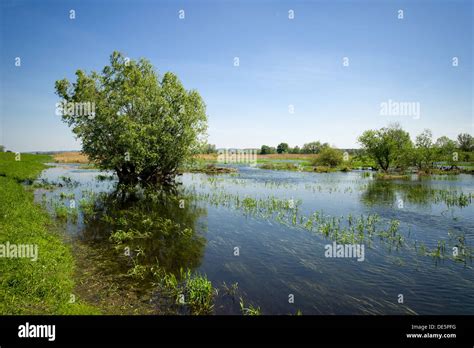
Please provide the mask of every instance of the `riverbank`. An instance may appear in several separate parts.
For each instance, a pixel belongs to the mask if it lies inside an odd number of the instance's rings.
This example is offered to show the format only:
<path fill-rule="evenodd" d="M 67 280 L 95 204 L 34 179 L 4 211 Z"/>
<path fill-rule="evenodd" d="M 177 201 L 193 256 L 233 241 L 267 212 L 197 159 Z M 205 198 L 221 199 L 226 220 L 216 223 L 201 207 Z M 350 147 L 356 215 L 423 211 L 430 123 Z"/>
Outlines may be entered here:
<path fill-rule="evenodd" d="M 0 245 L 8 246 L 10 253 L 1 253 L 5 257 L 0 258 L 0 314 L 18 315 L 33 314 L 94 314 L 98 313 L 97 309 L 80 301 L 74 293 L 74 260 L 70 249 L 64 242 L 60 233 L 55 230 L 55 226 L 47 212 L 33 202 L 33 194 L 24 183 L 31 183 L 41 172 L 46 167 L 44 163 L 52 160 L 50 156 L 23 154 L 19 157 L 12 153 L 0 153 Z M 18 252 L 26 246 L 30 246 L 37 251 L 36 259 Z"/>

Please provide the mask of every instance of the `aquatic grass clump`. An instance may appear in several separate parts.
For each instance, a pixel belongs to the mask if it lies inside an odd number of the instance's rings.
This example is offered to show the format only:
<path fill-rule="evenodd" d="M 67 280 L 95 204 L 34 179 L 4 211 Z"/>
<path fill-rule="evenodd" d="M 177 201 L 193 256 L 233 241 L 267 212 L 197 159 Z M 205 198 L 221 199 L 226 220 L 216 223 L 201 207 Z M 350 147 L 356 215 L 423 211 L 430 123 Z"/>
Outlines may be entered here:
<path fill-rule="evenodd" d="M 378 214 L 370 214 L 366 216 L 362 215 L 355 217 L 350 213 L 346 218 L 342 217 L 326 216 L 323 212 L 317 211 L 308 217 L 303 217 L 303 221 L 301 227 L 312 232 L 318 232 L 327 238 L 342 244 L 348 244 L 370 242 L 376 235 L 381 240 L 392 244 L 396 242 L 402 245 L 403 239 L 399 231 L 399 220 L 390 220 L 390 226 L 388 230 L 384 230 L 381 225 L 383 222 Z"/>
<path fill-rule="evenodd" d="M 162 296 L 167 296 L 173 299 L 174 305 L 183 308 L 193 315 L 205 315 L 212 314 L 214 306 L 214 296 L 217 292 L 205 275 L 194 274 L 189 270 L 180 269 L 178 275 L 166 272 L 161 267 L 154 267 L 153 272 L 156 279 L 156 284 Z"/>
<path fill-rule="evenodd" d="M 213 288 L 211 283 L 206 276 L 196 275 L 192 275 L 189 269 L 185 277 L 185 288 L 184 295 L 186 303 L 189 307 L 192 314 L 199 315 L 212 313 L 213 305 Z"/>
<path fill-rule="evenodd" d="M 67 220 L 68 212 L 68 211 L 67 207 L 63 205 L 57 204 L 54 209 L 56 218 L 62 220 Z"/>
<path fill-rule="evenodd" d="M 240 210 L 246 214 L 265 219 L 273 219 L 280 224 L 290 227 L 295 227 L 319 234 L 326 238 L 341 244 L 367 243 L 370 248 L 375 238 L 381 242 L 397 249 L 404 248 L 412 248 L 413 244 L 408 244 L 400 230 L 400 221 L 396 219 L 384 220 L 377 214 L 372 214 L 356 216 L 349 214 L 346 218 L 326 215 L 321 211 L 317 211 L 307 216 L 300 214 L 299 210 L 302 200 L 282 199 L 271 196 L 264 198 L 255 198 L 247 196 L 242 198 L 238 195 L 219 190 L 211 193 L 194 193 L 197 198 L 208 202 L 214 205 L 219 205 Z M 470 205 L 472 194 L 459 193 L 455 191 L 429 190 L 431 194 L 439 200 L 447 202 L 450 196 L 457 205 L 465 200 Z M 422 245 L 416 250 L 423 255 L 440 258 L 447 247 L 441 248 L 442 241 L 439 248 L 431 250 Z M 462 246 L 460 255 L 450 257 L 456 261 L 472 259 L 472 253 L 469 248 Z M 376 184 L 380 185 L 385 186 L 394 184 L 384 181 Z M 423 188 L 415 187 L 415 192 L 427 192 Z M 412 195 L 417 195 L 412 191 L 408 191 Z M 418 248 L 415 241 L 415 250 Z"/>
<path fill-rule="evenodd" d="M 68 193 L 64 192 L 61 192 L 59 197 L 61 198 L 59 199 L 74 199 L 75 197 L 75 193 L 73 192 Z"/>
<path fill-rule="evenodd" d="M 446 245 L 445 241 L 438 241 L 437 243 L 437 247 L 427 254 L 430 256 L 437 258 L 444 258 L 446 253 Z"/>
<path fill-rule="evenodd" d="M 226 282 L 223 282 L 222 287 L 224 293 L 232 297 L 233 297 L 237 296 L 238 290 L 238 284 L 237 282 L 230 284 L 232 285 L 227 285 Z"/>
<path fill-rule="evenodd" d="M 239 302 L 242 314 L 244 315 L 253 316 L 257 316 L 261 315 L 261 311 L 260 307 L 256 307 L 252 305 L 250 305 L 247 307 L 246 308 L 244 302 L 243 298 L 240 298 L 240 302 Z"/>
<path fill-rule="evenodd" d="M 211 193 L 195 193 L 192 195 L 198 199 L 203 200 L 213 205 L 218 206 L 232 207 L 243 210 L 246 213 L 258 216 L 267 217 L 278 212 L 293 212 L 297 210 L 302 201 L 293 199 L 280 199 L 273 196 L 269 196 L 265 198 L 255 198 L 247 196 L 243 197 L 243 198 L 236 194 L 227 193 L 223 191 L 219 191 Z"/>
<path fill-rule="evenodd" d="M 95 206 L 94 199 L 92 198 L 88 198 L 84 197 L 79 200 L 79 209 L 80 209 L 85 221 L 89 221 L 88 220 L 93 218 L 95 214 Z"/>
<path fill-rule="evenodd" d="M 96 179 L 99 181 L 110 181 L 115 179 L 116 178 L 112 175 L 108 175 L 100 174 L 96 176 Z"/>
<path fill-rule="evenodd" d="M 405 183 L 386 181 L 375 181 L 371 182 L 367 185 L 360 187 L 364 191 L 362 197 L 363 202 L 369 205 L 378 204 L 382 202 L 396 204 L 398 205 L 397 198 L 401 198 L 403 201 L 419 205 L 427 205 L 433 203 L 444 203 L 448 208 L 455 207 L 463 208 L 471 205 L 474 197 L 474 193 L 464 192 L 457 189 L 440 189 L 434 188 L 419 182 L 411 182 Z"/>
<path fill-rule="evenodd" d="M 461 207 L 465 207 L 471 204 L 472 202 L 473 194 L 465 194 L 462 192 L 458 194 L 457 192 L 448 191 L 449 193 L 442 194 L 442 197 L 447 206 L 450 207 L 454 206 Z"/>
<path fill-rule="evenodd" d="M 332 240 L 343 243 L 348 243 L 363 242 L 376 236 L 385 241 L 401 246 L 404 240 L 399 231 L 400 224 L 398 220 L 390 220 L 388 230 L 383 229 L 381 218 L 376 214 L 363 215 L 356 217 L 350 214 L 346 219 L 343 217 L 327 216 L 321 211 L 317 211 L 307 217 L 299 213 L 299 207 L 303 202 L 299 199 L 280 199 L 273 196 L 269 196 L 265 198 L 255 198 L 247 196 L 243 198 L 236 194 L 232 194 L 221 191 L 210 193 L 200 193 L 195 196 L 206 201 L 214 205 L 222 205 L 230 208 L 241 209 L 244 213 L 263 218 L 273 218 L 278 222 L 284 225 L 298 227 L 313 232 L 318 233 Z"/>
<path fill-rule="evenodd" d="M 78 218 L 78 212 L 77 208 L 74 208 L 68 207 L 58 202 L 53 202 L 53 207 L 56 219 L 65 222 L 69 220 L 74 223 L 77 222 Z"/>
<path fill-rule="evenodd" d="M 62 175 L 64 176 L 60 176 L 59 178 L 61 182 L 60 185 L 63 186 L 71 188 L 76 187 L 79 185 L 79 182 L 72 180 L 70 177 L 66 176 Z"/>
<path fill-rule="evenodd" d="M 45 179 L 41 179 L 41 180 L 35 180 L 31 186 L 32 189 L 39 189 L 48 190 L 53 190 L 57 188 L 59 184 L 50 182 L 49 181 Z"/>
<path fill-rule="evenodd" d="M 448 240 L 437 241 L 435 247 L 431 248 L 428 247 L 422 242 L 415 241 L 414 248 L 417 253 L 422 256 L 429 256 L 435 259 L 441 260 L 444 259 L 450 259 L 456 262 L 467 264 L 468 261 L 472 262 L 474 258 L 472 247 L 466 244 L 466 239 L 464 234 L 457 234 L 450 230 L 448 233 Z M 448 248 L 448 242 L 450 246 Z"/>

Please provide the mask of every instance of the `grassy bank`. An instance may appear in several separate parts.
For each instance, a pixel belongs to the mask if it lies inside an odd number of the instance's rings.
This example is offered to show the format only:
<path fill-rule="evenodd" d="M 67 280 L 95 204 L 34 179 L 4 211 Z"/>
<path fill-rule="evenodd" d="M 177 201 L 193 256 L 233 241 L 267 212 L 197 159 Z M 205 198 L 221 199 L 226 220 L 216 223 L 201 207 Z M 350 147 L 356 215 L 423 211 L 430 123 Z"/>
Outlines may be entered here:
<path fill-rule="evenodd" d="M 21 183 L 33 181 L 45 167 L 44 162 L 52 160 L 49 156 L 22 154 L 19 161 L 15 161 L 15 155 L 10 153 L 0 153 L 0 245 L 19 244 L 37 246 L 37 260 L 25 257 L 0 257 L 0 314 L 90 314 L 96 312 L 94 308 L 81 303 L 74 295 L 74 284 L 73 280 L 74 262 L 70 249 L 63 242 L 60 235 L 54 231 L 54 227 L 47 212 L 33 202 L 33 193 L 25 188 Z"/>

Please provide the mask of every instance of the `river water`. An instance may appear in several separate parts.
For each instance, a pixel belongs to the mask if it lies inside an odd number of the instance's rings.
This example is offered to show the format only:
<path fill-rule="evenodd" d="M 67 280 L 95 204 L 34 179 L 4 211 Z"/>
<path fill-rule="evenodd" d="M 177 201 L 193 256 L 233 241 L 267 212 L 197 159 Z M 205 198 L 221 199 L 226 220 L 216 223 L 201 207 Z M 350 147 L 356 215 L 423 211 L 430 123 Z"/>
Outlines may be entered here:
<path fill-rule="evenodd" d="M 172 271 L 184 266 L 205 275 L 214 285 L 238 283 L 239 290 L 248 303 L 260 307 L 263 314 L 295 314 L 298 309 L 305 314 L 474 314 L 474 272 L 471 255 L 474 236 L 474 210 L 471 202 L 474 196 L 474 177 L 469 175 L 448 176 L 392 181 L 375 180 L 369 172 L 329 173 L 312 173 L 264 170 L 252 167 L 239 167 L 238 173 L 214 176 L 186 173 L 180 177 L 183 200 L 178 200 L 186 209 L 173 209 L 173 218 L 192 228 L 196 237 L 190 240 L 175 240 L 169 236 L 162 238 L 157 230 L 156 242 L 148 250 L 150 259 L 158 260 Z M 240 203 L 246 196 L 256 200 L 290 202 L 290 208 L 297 210 L 297 218 L 311 216 L 315 211 L 329 218 L 342 218 L 378 215 L 380 226 L 388 227 L 393 219 L 399 220 L 398 234 L 403 240 L 403 247 L 387 243 L 377 236 L 363 242 L 365 248 L 363 262 L 353 257 L 326 258 L 326 247 L 335 241 L 324 234 L 304 229 L 300 223 L 284 223 L 277 217 L 278 211 L 253 213 Z M 77 165 L 54 165 L 42 173 L 40 180 L 65 184 L 51 190 L 37 189 L 35 194 L 37 202 L 43 202 L 54 216 L 54 202 L 80 205 L 80 200 L 91 193 L 108 193 L 114 191 L 115 179 L 99 180 L 97 176 L 110 174 L 88 169 L 82 169 Z M 97 225 L 93 234 L 80 209 L 76 220 L 65 222 L 66 233 L 83 240 L 97 234 Z M 219 299 L 214 310 L 218 314 L 238 314 L 238 306 Z M 420 252 L 420 247 L 434 251 L 440 243 L 446 248 L 442 257 Z M 453 257 L 454 248 L 464 254 L 457 258 Z M 152 210 L 145 209 L 144 214 L 152 214 Z"/>

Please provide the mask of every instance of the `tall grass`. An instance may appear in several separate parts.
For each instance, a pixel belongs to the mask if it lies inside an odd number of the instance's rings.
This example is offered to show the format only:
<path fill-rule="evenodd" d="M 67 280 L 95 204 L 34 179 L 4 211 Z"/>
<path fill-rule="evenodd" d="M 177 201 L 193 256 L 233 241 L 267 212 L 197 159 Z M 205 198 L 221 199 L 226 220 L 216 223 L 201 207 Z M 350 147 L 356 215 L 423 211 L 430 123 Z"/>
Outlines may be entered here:
<path fill-rule="evenodd" d="M 62 241 L 60 236 L 51 229 L 51 221 L 47 213 L 33 202 L 33 194 L 25 190 L 19 182 L 33 180 L 41 171 L 44 167 L 43 162 L 49 160 L 49 156 L 21 155 L 21 161 L 15 161 L 15 154 L 0 154 L 0 220 L 0 244 L 30 244 L 38 246 L 38 258 L 36 262 L 28 258 L 6 258 L 0 259 L 0 314 L 83 314 L 96 313 L 94 308 L 74 300 L 74 283 L 73 279 L 74 261 L 70 250 Z"/>

